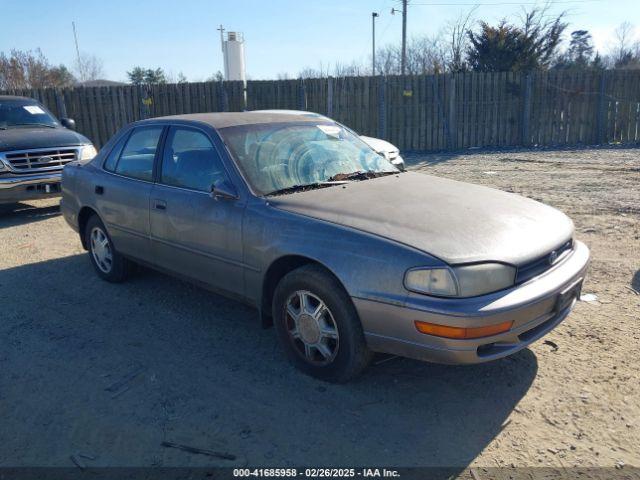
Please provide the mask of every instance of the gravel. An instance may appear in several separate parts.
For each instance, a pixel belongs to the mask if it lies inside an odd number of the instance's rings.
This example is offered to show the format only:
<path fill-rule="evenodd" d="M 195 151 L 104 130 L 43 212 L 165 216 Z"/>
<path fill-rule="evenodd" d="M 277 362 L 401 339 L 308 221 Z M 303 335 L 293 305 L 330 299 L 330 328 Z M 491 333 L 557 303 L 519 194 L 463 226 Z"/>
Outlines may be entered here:
<path fill-rule="evenodd" d="M 65 224 L 54 201 L 41 201 L 0 209 L 0 410 L 0 466 L 74 466 L 73 457 L 87 467 L 100 466 L 384 465 L 393 466 L 544 466 L 548 467 L 639 465 L 640 369 L 638 321 L 640 317 L 640 152 L 634 148 L 556 151 L 471 152 L 462 154 L 407 156 L 410 169 L 517 192 L 561 208 L 575 220 L 577 236 L 592 249 L 593 261 L 583 292 L 596 295 L 597 301 L 579 303 L 571 316 L 541 342 L 506 359 L 475 366 L 442 366 L 401 359 L 379 362 L 353 383 L 339 386 L 323 383 L 297 373 L 280 353 L 273 330 L 262 330 L 255 311 L 170 277 L 143 269 L 125 284 L 114 285 L 98 280 L 76 234 Z M 165 448 L 164 443 L 187 448 Z"/>

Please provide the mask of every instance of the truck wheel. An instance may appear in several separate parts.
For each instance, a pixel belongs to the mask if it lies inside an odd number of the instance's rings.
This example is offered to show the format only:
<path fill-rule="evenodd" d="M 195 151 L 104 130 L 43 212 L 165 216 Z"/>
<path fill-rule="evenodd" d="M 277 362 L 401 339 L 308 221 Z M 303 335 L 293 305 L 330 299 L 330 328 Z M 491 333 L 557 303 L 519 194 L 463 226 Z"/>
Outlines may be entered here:
<path fill-rule="evenodd" d="M 87 222 L 85 229 L 85 240 L 88 247 L 90 260 L 99 276 L 103 279 L 110 282 L 117 283 L 124 281 L 126 279 L 129 269 L 129 261 L 117 252 L 109 235 L 103 224 L 97 215 L 93 215 Z"/>
<path fill-rule="evenodd" d="M 370 362 L 372 354 L 367 347 L 359 318 L 349 296 L 333 275 L 317 265 L 306 265 L 291 272 L 281 279 L 275 290 L 272 309 L 274 321 L 279 340 L 289 358 L 296 367 L 308 375 L 330 382 L 341 383 L 349 381 L 360 373 Z"/>

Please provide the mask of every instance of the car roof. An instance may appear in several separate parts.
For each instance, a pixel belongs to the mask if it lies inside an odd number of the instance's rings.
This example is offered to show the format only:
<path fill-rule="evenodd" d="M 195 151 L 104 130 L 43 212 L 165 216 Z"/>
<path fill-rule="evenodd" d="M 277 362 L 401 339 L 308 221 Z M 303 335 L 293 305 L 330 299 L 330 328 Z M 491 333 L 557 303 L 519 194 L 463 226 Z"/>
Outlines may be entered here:
<path fill-rule="evenodd" d="M 320 115 L 311 112 L 297 111 L 288 111 L 268 110 L 266 111 L 232 112 L 198 113 L 158 117 L 152 119 L 146 120 L 140 123 L 171 120 L 190 121 L 199 122 L 208 124 L 217 129 L 243 125 L 272 123 L 305 122 L 312 123 L 325 122 L 331 122 L 331 120 Z"/>

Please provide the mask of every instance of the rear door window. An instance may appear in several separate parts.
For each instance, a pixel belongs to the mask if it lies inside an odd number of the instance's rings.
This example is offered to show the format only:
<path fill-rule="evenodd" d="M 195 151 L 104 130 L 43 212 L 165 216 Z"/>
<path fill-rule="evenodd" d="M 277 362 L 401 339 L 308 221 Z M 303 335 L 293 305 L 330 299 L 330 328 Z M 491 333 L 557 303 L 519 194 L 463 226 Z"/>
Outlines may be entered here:
<path fill-rule="evenodd" d="M 147 181 L 152 181 L 153 177 L 153 168 L 154 160 L 163 128 L 162 126 L 154 126 L 150 127 L 140 127 L 135 129 L 129 138 L 116 165 L 115 173 L 129 177 Z"/>

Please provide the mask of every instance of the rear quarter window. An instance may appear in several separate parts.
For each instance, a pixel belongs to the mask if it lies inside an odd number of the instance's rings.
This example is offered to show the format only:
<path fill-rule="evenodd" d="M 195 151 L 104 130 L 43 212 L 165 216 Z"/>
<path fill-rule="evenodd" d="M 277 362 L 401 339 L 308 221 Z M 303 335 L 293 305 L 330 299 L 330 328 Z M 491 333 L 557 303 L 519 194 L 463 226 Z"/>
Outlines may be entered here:
<path fill-rule="evenodd" d="M 160 138 L 163 130 L 163 126 L 155 126 L 153 127 L 141 127 L 134 129 L 122 151 L 115 167 L 115 173 L 132 178 L 148 181 L 153 180 L 153 165 Z"/>
<path fill-rule="evenodd" d="M 103 166 L 105 170 L 109 171 L 114 172 L 116 167 L 117 162 L 129 136 L 130 132 L 122 136 L 122 137 L 111 150 L 106 159 Z"/>

